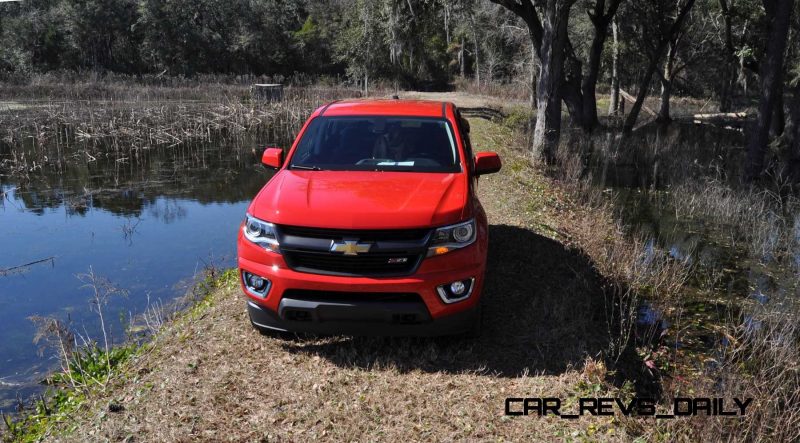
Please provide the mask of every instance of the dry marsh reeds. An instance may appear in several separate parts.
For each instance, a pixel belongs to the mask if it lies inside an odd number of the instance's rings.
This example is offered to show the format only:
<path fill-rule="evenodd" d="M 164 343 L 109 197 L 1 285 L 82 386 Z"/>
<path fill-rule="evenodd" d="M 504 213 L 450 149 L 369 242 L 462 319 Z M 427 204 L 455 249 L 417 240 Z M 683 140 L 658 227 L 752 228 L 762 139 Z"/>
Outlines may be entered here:
<path fill-rule="evenodd" d="M 27 177 L 45 167 L 60 169 L 65 162 L 93 162 L 102 157 L 124 163 L 140 157 L 141 152 L 153 149 L 167 149 L 186 144 L 245 140 L 256 143 L 277 142 L 287 145 L 311 112 L 323 103 L 342 98 L 357 96 L 359 92 L 340 87 L 287 87 L 282 101 L 267 102 L 250 99 L 248 87 L 237 85 L 208 85 L 193 87 L 192 99 L 186 100 L 184 91 L 160 87 L 155 94 L 146 87 L 111 84 L 99 91 L 85 92 L 83 85 L 65 84 L 63 96 L 86 96 L 86 99 L 58 99 L 18 101 L 13 109 L 0 109 L 0 174 Z"/>
<path fill-rule="evenodd" d="M 113 143 L 141 145 L 172 145 L 195 139 L 210 139 L 214 134 L 223 133 L 230 135 L 252 131 L 273 131 L 283 133 L 291 133 L 299 127 L 313 109 L 337 94 L 324 90 L 303 91 L 287 94 L 285 101 L 270 103 L 246 101 L 229 97 L 219 100 L 200 102 L 176 100 L 150 101 L 126 100 L 113 100 L 59 101 L 39 102 L 25 109 L 0 113 L 0 139 L 11 145 L 19 144 L 30 137 L 39 145 L 53 142 L 70 143 L 74 141 L 97 141 L 106 144 Z"/>

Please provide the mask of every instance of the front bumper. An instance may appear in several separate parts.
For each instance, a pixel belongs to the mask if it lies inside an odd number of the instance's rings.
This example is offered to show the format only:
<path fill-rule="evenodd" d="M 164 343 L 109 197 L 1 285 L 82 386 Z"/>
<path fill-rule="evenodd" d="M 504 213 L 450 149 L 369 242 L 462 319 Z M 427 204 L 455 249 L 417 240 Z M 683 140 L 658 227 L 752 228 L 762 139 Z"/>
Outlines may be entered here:
<path fill-rule="evenodd" d="M 470 331 L 477 320 L 478 308 L 473 308 L 434 320 L 427 314 L 427 309 L 422 302 L 417 307 L 407 303 L 375 302 L 333 302 L 298 300 L 283 298 L 278 313 L 248 301 L 247 307 L 251 322 L 257 327 L 271 330 L 330 335 L 377 336 L 437 336 L 461 334 Z M 307 313 L 298 319 L 297 312 Z M 404 323 L 409 318 L 415 319 L 412 323 Z"/>
<path fill-rule="evenodd" d="M 246 271 L 269 279 L 271 283 L 269 291 L 264 298 L 249 293 L 243 285 L 242 289 L 248 297 L 248 309 L 252 322 L 259 327 L 285 331 L 353 335 L 392 335 L 425 336 L 458 334 L 469 330 L 474 320 L 483 284 L 486 252 L 486 242 L 480 239 L 475 244 L 439 257 L 426 258 L 412 275 L 393 277 L 354 277 L 325 275 L 302 272 L 291 269 L 280 254 L 275 254 L 241 239 L 239 243 L 239 272 Z M 443 303 L 435 287 L 458 280 L 475 278 L 472 294 L 468 299 L 454 303 Z M 396 303 L 357 297 L 343 302 L 327 298 L 325 293 L 376 294 L 415 294 L 419 296 L 415 303 L 405 302 L 401 306 Z M 321 296 L 311 300 L 291 298 L 295 291 L 316 291 Z M 300 319 L 293 315 L 286 316 L 288 311 L 305 311 L 304 317 Z"/>

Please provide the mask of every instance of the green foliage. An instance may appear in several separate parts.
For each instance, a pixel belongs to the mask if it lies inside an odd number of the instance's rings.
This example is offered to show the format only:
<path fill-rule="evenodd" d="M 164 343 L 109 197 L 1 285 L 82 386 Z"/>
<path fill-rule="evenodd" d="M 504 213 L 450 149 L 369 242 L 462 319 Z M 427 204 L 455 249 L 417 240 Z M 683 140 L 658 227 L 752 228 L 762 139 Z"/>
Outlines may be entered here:
<path fill-rule="evenodd" d="M 304 43 L 304 44 L 308 44 L 319 38 L 319 26 L 315 22 L 312 16 L 309 15 L 303 25 L 298 31 L 294 32 L 294 36 Z"/>
<path fill-rule="evenodd" d="M 448 35 L 454 39 L 463 33 L 463 17 L 478 4 L 475 0 L 464 2 L 420 0 L 358 0 L 349 2 L 258 0 L 88 0 L 77 2 L 69 0 L 30 0 L 0 4 L 0 74 L 21 77 L 35 71 L 70 70 L 109 71 L 130 74 L 159 74 L 189 76 L 206 73 L 287 76 L 304 75 L 333 77 L 345 74 L 353 80 L 386 79 L 413 87 L 420 83 L 446 84 L 452 75 L 454 54 L 448 54 Z M 448 11 L 448 29 L 443 28 L 445 7 Z M 496 23 L 484 24 L 486 31 Z"/>
<path fill-rule="evenodd" d="M 68 371 L 56 373 L 50 379 L 51 384 L 72 384 L 82 386 L 91 386 L 95 384 L 103 385 L 115 369 L 130 358 L 138 350 L 138 346 L 132 344 L 111 348 L 106 356 L 105 350 L 95 343 L 91 343 L 89 346 L 81 348 L 73 353 L 68 364 Z"/>
<path fill-rule="evenodd" d="M 468 85 L 461 75 L 480 79 L 479 87 L 497 83 L 513 85 L 516 99 L 526 97 L 537 70 L 526 23 L 510 11 L 489 0 L 358 0 L 333 2 L 321 0 L 30 0 L 0 3 L 0 79 L 28 79 L 32 73 L 65 70 L 194 77 L 202 74 L 263 75 L 305 83 L 321 80 L 338 83 L 343 77 L 356 84 L 380 82 L 407 89 L 442 89 L 453 83 Z M 769 27 L 761 0 L 698 0 L 676 42 L 674 94 L 709 98 L 720 93 L 743 97 L 755 91 Z M 625 90 L 637 85 L 661 36 L 673 20 L 677 3 L 673 0 L 643 2 L 623 1 L 615 19 L 619 30 L 619 79 Z M 581 0 L 572 8 L 569 23 L 570 50 L 585 69 L 595 29 L 588 12 L 594 9 L 596 0 Z M 793 17 L 786 62 L 787 82 L 799 77 L 792 70 L 800 59 L 800 2 Z M 610 82 L 611 49 L 608 37 L 603 53 L 599 77 L 599 92 Z M 728 43 L 727 24 L 733 32 Z"/>
<path fill-rule="evenodd" d="M 118 372 L 121 367 L 141 350 L 141 346 L 132 343 L 110 349 L 107 357 L 105 351 L 95 343 L 76 351 L 71 355 L 66 371 L 53 374 L 47 381 L 56 388 L 47 392 L 16 420 L 4 416 L 6 431 L 2 436 L 5 441 L 30 442 L 41 441 L 50 431 L 52 427 L 60 423 L 68 423 L 72 416 L 95 390 L 102 389 Z"/>

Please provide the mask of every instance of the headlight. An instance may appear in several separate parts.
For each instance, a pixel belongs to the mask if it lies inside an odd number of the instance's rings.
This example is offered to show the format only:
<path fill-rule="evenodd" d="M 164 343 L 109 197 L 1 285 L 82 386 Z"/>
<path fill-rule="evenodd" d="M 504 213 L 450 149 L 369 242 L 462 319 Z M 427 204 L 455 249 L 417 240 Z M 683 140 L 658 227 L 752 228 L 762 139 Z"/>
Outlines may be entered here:
<path fill-rule="evenodd" d="M 453 250 L 462 248 L 471 245 L 476 240 L 476 229 L 475 220 L 473 219 L 466 222 L 439 228 L 434 232 L 427 256 L 435 256 L 445 254 Z"/>
<path fill-rule="evenodd" d="M 279 253 L 279 244 L 275 232 L 275 228 L 273 224 L 258 219 L 248 214 L 247 213 L 243 230 L 243 234 L 248 240 L 265 248 L 273 252 Z"/>

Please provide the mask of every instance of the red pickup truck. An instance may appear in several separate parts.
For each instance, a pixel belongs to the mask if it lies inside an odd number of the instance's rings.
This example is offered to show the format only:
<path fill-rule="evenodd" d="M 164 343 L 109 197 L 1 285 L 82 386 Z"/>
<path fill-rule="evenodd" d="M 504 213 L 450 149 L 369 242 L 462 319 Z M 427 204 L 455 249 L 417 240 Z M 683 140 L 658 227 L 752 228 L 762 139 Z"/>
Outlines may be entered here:
<path fill-rule="evenodd" d="M 316 110 L 304 125 L 286 156 L 281 148 L 267 148 L 263 154 L 262 163 L 278 170 L 251 203 L 238 235 L 238 263 L 251 323 L 262 332 L 283 331 L 352 335 L 442 335 L 478 332 L 480 327 L 480 298 L 487 261 L 488 229 L 486 215 L 475 193 L 479 176 L 501 170 L 500 156 L 491 152 L 472 153 L 468 123 L 452 103 L 396 100 L 350 100 L 331 103 Z"/>

